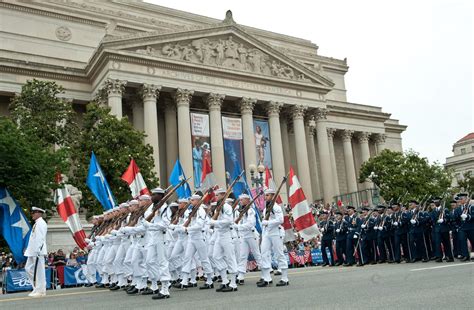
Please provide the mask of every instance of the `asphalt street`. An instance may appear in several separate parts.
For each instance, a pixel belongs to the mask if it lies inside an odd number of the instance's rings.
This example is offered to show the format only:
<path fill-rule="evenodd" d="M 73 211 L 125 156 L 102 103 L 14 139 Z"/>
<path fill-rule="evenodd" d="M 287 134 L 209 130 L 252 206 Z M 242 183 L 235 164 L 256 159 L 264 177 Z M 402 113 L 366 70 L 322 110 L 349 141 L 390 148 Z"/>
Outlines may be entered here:
<path fill-rule="evenodd" d="M 172 289 L 170 300 L 153 300 L 148 296 L 128 296 L 122 291 L 112 292 L 106 289 L 84 288 L 76 288 L 48 291 L 46 298 L 29 298 L 25 292 L 0 296 L 0 309 L 115 309 L 200 309 L 353 309 L 473 309 L 474 301 L 474 263 L 440 263 L 428 262 L 430 263 L 373 265 L 362 267 L 314 267 L 289 269 L 290 287 L 279 287 L 257 288 L 255 284 L 259 277 L 259 273 L 248 273 L 245 285 L 239 286 L 238 292 L 228 293 L 218 293 L 213 290 L 201 291 L 195 288 L 184 291 Z"/>

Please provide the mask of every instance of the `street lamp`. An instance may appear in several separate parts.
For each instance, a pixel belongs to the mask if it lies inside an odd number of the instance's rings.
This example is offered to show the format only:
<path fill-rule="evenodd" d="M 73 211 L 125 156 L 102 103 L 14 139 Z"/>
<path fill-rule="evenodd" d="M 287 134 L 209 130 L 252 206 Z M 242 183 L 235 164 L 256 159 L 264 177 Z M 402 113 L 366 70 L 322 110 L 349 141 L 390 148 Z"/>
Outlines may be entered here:
<path fill-rule="evenodd" d="M 265 170 L 265 168 L 262 163 L 257 166 L 253 164 L 250 164 L 249 167 L 250 172 L 251 176 L 251 180 L 253 188 L 254 187 L 263 187 L 263 180 L 264 182 L 263 174 Z M 257 176 L 255 172 L 259 172 Z"/>
<path fill-rule="evenodd" d="M 368 177 L 368 179 L 372 182 L 373 186 L 372 201 L 375 205 L 379 204 L 380 199 L 379 190 L 377 183 L 378 176 L 373 170 Z"/>

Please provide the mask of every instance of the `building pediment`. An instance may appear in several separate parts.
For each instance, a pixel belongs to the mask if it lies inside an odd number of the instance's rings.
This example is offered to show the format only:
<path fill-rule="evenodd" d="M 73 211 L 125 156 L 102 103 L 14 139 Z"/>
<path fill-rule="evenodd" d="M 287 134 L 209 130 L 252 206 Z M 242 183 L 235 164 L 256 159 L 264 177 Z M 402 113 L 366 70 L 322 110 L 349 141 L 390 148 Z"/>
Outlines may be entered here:
<path fill-rule="evenodd" d="M 162 61 L 171 61 L 191 64 L 205 67 L 211 70 L 235 70 L 259 77 L 269 77 L 298 83 L 302 83 L 329 90 L 335 85 L 330 79 L 306 68 L 305 66 L 244 31 L 238 25 L 222 23 L 205 28 L 182 32 L 168 33 L 153 33 L 108 40 L 103 43 L 102 49 L 113 50 L 160 59 Z"/>

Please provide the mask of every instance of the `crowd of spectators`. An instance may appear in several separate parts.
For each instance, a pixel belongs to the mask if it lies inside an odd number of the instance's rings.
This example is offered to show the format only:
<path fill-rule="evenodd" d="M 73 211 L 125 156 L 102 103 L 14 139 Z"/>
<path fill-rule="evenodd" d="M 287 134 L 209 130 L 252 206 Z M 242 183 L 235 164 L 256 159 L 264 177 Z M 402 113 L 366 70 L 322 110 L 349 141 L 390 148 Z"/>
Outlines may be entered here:
<path fill-rule="evenodd" d="M 51 252 L 48 254 L 47 263 L 48 266 L 53 267 L 65 266 L 78 267 L 86 263 L 87 259 L 85 252 L 77 247 L 75 247 L 67 256 L 62 249 L 59 249 L 55 252 Z"/>

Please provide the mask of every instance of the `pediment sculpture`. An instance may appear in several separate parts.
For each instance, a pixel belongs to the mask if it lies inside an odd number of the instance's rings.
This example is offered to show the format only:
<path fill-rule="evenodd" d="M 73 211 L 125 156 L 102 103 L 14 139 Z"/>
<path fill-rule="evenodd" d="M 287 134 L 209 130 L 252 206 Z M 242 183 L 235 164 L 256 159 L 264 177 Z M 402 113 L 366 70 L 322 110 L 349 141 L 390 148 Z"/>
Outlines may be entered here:
<path fill-rule="evenodd" d="M 296 71 L 289 66 L 275 59 L 266 53 L 257 48 L 250 46 L 244 42 L 238 42 L 231 36 L 224 38 L 202 38 L 194 40 L 174 43 L 168 43 L 154 47 L 155 46 L 148 46 L 144 49 L 137 49 L 135 52 L 146 55 L 168 58 L 188 62 L 252 72 L 258 74 L 304 82 L 312 82 L 304 74 Z"/>

